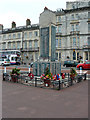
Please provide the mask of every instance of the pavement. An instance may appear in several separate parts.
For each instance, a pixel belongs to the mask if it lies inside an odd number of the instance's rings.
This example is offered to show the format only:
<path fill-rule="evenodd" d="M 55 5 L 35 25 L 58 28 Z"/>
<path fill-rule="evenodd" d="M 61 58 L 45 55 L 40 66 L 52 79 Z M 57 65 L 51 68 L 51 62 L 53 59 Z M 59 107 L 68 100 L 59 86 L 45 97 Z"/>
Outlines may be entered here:
<path fill-rule="evenodd" d="M 5 118 L 88 118 L 88 80 L 81 82 L 67 88 L 60 90 L 61 91 L 46 89 L 29 86 L 27 86 L 20 84 L 16 83 L 12 83 L 4 81 L 2 83 L 2 117 Z"/>

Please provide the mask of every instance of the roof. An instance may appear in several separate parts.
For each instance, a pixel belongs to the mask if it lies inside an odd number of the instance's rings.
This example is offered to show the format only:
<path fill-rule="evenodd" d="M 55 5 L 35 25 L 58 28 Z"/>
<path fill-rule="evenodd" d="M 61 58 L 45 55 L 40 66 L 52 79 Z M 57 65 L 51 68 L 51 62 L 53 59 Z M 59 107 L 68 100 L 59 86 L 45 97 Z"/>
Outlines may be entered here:
<path fill-rule="evenodd" d="M 25 26 L 21 26 L 14 28 L 3 29 L 2 34 L 11 33 L 16 32 L 20 32 L 24 31 L 31 30 L 39 29 L 39 24 L 32 24 L 34 25 Z"/>

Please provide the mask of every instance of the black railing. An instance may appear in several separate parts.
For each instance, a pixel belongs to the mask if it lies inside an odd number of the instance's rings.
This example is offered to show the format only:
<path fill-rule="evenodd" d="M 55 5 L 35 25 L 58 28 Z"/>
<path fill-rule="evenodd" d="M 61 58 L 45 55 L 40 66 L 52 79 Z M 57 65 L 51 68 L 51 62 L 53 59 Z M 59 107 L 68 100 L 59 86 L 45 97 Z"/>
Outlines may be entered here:
<path fill-rule="evenodd" d="M 53 89 L 56 90 L 60 90 L 71 86 L 82 81 L 86 80 L 87 74 L 86 73 L 82 75 L 77 75 L 74 79 L 70 78 L 70 74 L 68 73 L 65 74 L 65 78 L 60 80 L 43 80 L 39 77 L 41 76 L 34 76 L 33 80 L 32 78 L 31 80 L 29 76 L 28 77 L 28 72 L 24 73 L 19 74 L 21 75 L 11 75 L 7 73 L 3 73 L 3 81 L 7 81 L 14 82 L 30 86 L 38 87 L 43 88 Z"/>

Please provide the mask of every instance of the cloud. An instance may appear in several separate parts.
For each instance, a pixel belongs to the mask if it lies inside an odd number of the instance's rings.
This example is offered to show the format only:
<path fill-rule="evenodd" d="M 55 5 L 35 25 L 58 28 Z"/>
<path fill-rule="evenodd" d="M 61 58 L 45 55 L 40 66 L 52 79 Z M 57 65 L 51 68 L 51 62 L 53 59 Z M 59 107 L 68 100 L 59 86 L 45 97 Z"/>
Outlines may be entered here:
<path fill-rule="evenodd" d="M 16 26 L 22 26 L 26 24 L 26 19 L 28 18 L 30 19 L 32 24 L 34 23 L 38 23 L 39 21 L 39 16 L 43 11 L 45 6 L 54 11 L 58 8 L 65 8 L 66 4 L 66 2 L 67 0 L 0 0 L 0 24 L 2 24 L 6 27 L 4 28 L 11 27 L 12 20 L 13 21 L 17 22 L 16 23 Z M 69 0 L 70 1 L 72 0 Z"/>

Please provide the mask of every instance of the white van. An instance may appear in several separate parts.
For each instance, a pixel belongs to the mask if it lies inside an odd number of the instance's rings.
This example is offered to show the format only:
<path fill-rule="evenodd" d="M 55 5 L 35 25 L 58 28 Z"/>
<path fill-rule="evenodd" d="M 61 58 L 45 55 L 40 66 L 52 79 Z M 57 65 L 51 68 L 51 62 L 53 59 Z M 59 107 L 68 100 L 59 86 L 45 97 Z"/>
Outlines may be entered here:
<path fill-rule="evenodd" d="M 15 55 L 12 55 L 8 56 L 8 57 L 10 61 L 10 64 L 19 65 L 20 65 L 20 56 Z"/>

